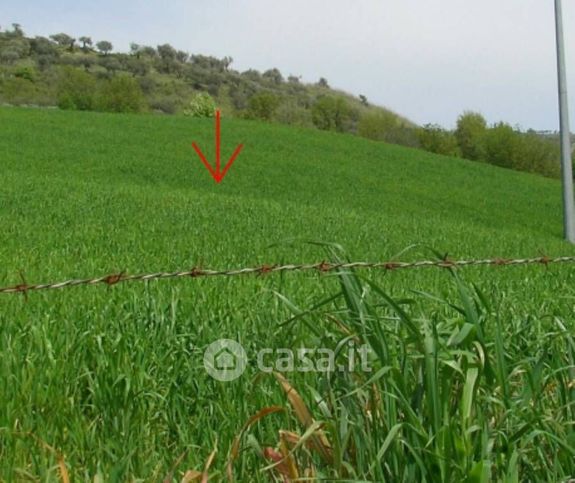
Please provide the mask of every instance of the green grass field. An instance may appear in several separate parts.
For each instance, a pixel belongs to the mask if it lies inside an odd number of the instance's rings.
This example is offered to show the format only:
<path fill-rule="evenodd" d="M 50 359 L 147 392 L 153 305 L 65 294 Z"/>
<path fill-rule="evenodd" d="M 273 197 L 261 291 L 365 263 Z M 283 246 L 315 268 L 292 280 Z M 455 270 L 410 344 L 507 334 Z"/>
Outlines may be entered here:
<path fill-rule="evenodd" d="M 187 470 L 201 471 L 216 448 L 208 473 L 215 482 L 232 473 L 236 481 L 293 481 L 304 476 L 345 481 L 564 481 L 575 476 L 575 319 L 575 273 L 572 265 L 553 266 L 470 268 L 456 271 L 426 269 L 386 273 L 371 271 L 327 275 L 304 273 L 134 283 L 0 296 L 0 480 L 61 481 L 63 464 L 74 481 L 180 481 Z M 138 116 L 1 108 L 0 113 L 0 287 L 28 283 L 59 281 L 122 272 L 139 273 L 192 268 L 224 268 L 331 260 L 338 256 L 367 261 L 434 259 L 436 251 L 454 258 L 574 255 L 575 249 L 562 241 L 560 184 L 554 180 L 343 135 L 243 121 L 223 120 L 224 159 L 240 141 L 246 147 L 221 185 L 216 186 L 190 146 L 195 140 L 213 160 L 213 121 L 174 117 Z M 254 355 L 263 348 L 338 347 L 347 340 L 369 344 L 372 372 L 284 373 L 290 384 L 258 370 Z M 250 359 L 245 374 L 233 382 L 219 382 L 208 376 L 202 364 L 204 348 L 221 337 L 241 341 Z M 341 244 L 346 255 L 336 250 L 310 241 Z M 259 418 L 240 435 L 244 423 L 258 413 Z M 285 455 L 280 465 L 269 468 L 277 454 Z M 238 451 L 231 451 L 235 436 L 240 436 Z M 348 354 L 341 350 L 337 361 L 346 361 Z M 315 421 L 305 417 L 304 402 Z"/>

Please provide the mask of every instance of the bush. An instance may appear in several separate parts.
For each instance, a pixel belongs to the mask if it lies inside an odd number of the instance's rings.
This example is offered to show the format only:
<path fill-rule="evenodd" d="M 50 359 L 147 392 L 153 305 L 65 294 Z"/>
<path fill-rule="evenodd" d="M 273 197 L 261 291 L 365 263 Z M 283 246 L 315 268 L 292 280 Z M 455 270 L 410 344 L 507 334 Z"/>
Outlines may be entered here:
<path fill-rule="evenodd" d="M 104 56 L 97 59 L 97 64 L 102 67 L 105 68 L 109 75 L 111 76 L 118 71 L 122 69 L 122 65 L 117 57 L 108 56 Z"/>
<path fill-rule="evenodd" d="M 94 78 L 90 74 L 75 68 L 69 67 L 62 69 L 58 82 L 58 88 L 57 101 L 58 105 L 61 109 L 82 110 L 90 110 L 95 109 L 97 84 Z"/>
<path fill-rule="evenodd" d="M 232 104 L 236 111 L 240 111 L 245 110 L 249 107 L 249 99 L 257 92 L 257 88 L 253 85 L 245 82 L 243 81 L 231 85 L 228 92 Z"/>
<path fill-rule="evenodd" d="M 148 76 L 138 77 L 138 82 L 142 91 L 145 95 L 150 95 L 154 93 L 156 89 L 156 83 L 153 78 L 152 78 Z"/>
<path fill-rule="evenodd" d="M 358 134 L 365 138 L 377 141 L 384 141 L 389 142 L 389 134 L 398 127 L 399 123 L 397 116 L 392 113 L 387 111 L 378 110 L 376 111 L 367 111 L 360 119 L 358 127 Z"/>
<path fill-rule="evenodd" d="M 20 78 L 27 80 L 31 82 L 35 82 L 37 77 L 36 69 L 32 66 L 20 66 L 15 69 L 13 73 L 15 77 Z"/>
<path fill-rule="evenodd" d="M 156 97 L 149 101 L 149 105 L 150 109 L 161 112 L 167 114 L 175 114 L 180 109 L 181 105 L 181 98 L 174 96 L 163 96 L 159 97 Z"/>
<path fill-rule="evenodd" d="M 185 115 L 194 117 L 205 118 L 214 117 L 216 110 L 216 102 L 210 94 L 203 92 L 196 94 L 192 99 L 187 109 L 183 110 Z"/>
<path fill-rule="evenodd" d="M 498 123 L 486 131 L 484 138 L 484 158 L 488 163 L 507 168 L 512 168 L 517 165 L 520 157 L 520 146 L 521 144 L 520 133 L 514 130 L 509 124 L 503 123 Z"/>
<path fill-rule="evenodd" d="M 324 96 L 320 96 L 312 106 L 312 120 L 315 126 L 320 129 L 340 132 L 349 131 L 349 122 L 352 118 L 352 110 L 346 101 L 342 97 Z"/>
<path fill-rule="evenodd" d="M 395 114 L 389 111 L 383 110 L 369 110 L 360 119 L 358 125 L 358 134 L 368 139 L 411 147 L 420 147 L 420 144 L 417 130 L 407 125 Z"/>
<path fill-rule="evenodd" d="M 459 151 L 457 141 L 454 135 L 451 131 L 446 130 L 439 126 L 434 124 L 428 124 L 419 130 L 419 141 L 422 149 L 434 153 L 449 156 L 459 156 Z"/>
<path fill-rule="evenodd" d="M 250 98 L 246 116 L 251 119 L 259 119 L 269 121 L 271 121 L 274 116 L 276 110 L 279 106 L 281 101 L 279 97 L 271 93 L 265 92 L 260 92 Z"/>
<path fill-rule="evenodd" d="M 268 81 L 273 84 L 278 85 L 282 84 L 284 80 L 282 75 L 280 71 L 276 68 L 273 68 L 266 71 L 262 74 L 262 78 Z"/>
<path fill-rule="evenodd" d="M 487 125 L 486 121 L 481 114 L 468 111 L 462 114 L 458 119 L 455 134 L 462 157 L 472 160 L 479 160 L 484 158 L 484 139 L 487 129 Z"/>
<path fill-rule="evenodd" d="M 418 129 L 404 124 L 399 124 L 398 126 L 387 133 L 386 138 L 386 142 L 413 148 L 420 148 L 421 146 L 418 134 Z"/>
<path fill-rule="evenodd" d="M 17 60 L 26 58 L 29 54 L 30 50 L 30 45 L 27 39 L 17 38 L 11 40 L 7 42 L 3 42 L 0 51 L 0 62 L 10 65 L 17 61 Z"/>
<path fill-rule="evenodd" d="M 144 99 L 142 91 L 138 82 L 133 78 L 126 75 L 120 75 L 106 82 L 101 92 L 99 107 L 104 111 L 113 112 L 138 112 L 142 111 L 144 104 Z"/>
<path fill-rule="evenodd" d="M 541 174 L 550 177 L 558 177 L 560 174 L 560 146 L 556 141 L 542 137 L 534 132 L 522 133 L 517 155 L 513 167 L 517 169 Z"/>
<path fill-rule="evenodd" d="M 305 127 L 313 127 L 311 112 L 303 107 L 293 102 L 287 102 L 281 104 L 276 111 L 275 118 L 279 123 L 296 126 Z"/>
<path fill-rule="evenodd" d="M 29 104 L 34 102 L 36 91 L 35 85 L 28 80 L 21 78 L 14 77 L 4 80 L 0 85 L 0 99 L 11 104 Z"/>
<path fill-rule="evenodd" d="M 484 144 L 485 148 L 485 160 L 492 164 L 512 169 L 537 173 L 551 177 L 557 177 L 560 173 L 560 149 L 556 140 L 545 138 L 532 131 L 524 133 L 514 129 L 509 125 L 504 123 L 498 123 L 486 131 Z"/>

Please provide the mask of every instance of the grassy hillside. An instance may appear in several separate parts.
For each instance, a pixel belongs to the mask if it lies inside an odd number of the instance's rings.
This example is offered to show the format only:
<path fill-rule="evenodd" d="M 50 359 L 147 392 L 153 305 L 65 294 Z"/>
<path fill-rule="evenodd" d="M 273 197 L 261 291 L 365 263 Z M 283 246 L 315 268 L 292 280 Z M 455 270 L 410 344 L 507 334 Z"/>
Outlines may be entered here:
<path fill-rule="evenodd" d="M 276 446 L 279 429 L 306 433 L 277 382 L 254 367 L 252 353 L 265 347 L 334 347 L 347 333 L 370 343 L 375 352 L 373 374 L 287 374 L 327 433 L 335 454 L 328 464 L 311 449 L 297 448 L 297 467 L 314 469 L 316 475 L 378 481 L 395 478 L 459 481 L 465 478 L 544 476 L 559 479 L 574 475 L 573 379 L 569 374 L 575 352 L 572 339 L 575 275 L 569 266 L 466 269 L 458 280 L 445 270 L 360 274 L 399 302 L 405 313 L 365 281 L 344 273 L 335 278 L 308 273 L 231 279 L 187 280 L 33 293 L 28 298 L 0 296 L 0 342 L 4 356 L 0 362 L 0 479 L 24 478 L 57 479 L 57 455 L 40 445 L 38 438 L 61 451 L 69 470 L 80 480 L 100 474 L 107 481 L 143 478 L 152 482 L 165 477 L 179 458 L 174 477 L 189 469 L 201 469 L 215 446 L 219 451 L 210 473 L 222 476 L 232 441 L 248 418 L 267 406 L 280 405 L 287 412 L 267 417 L 247 432 L 234 471 L 238 481 L 268 481 L 273 470 L 261 471 L 268 463 L 256 447 Z M 388 260 L 410 246 L 400 259 L 434 258 L 431 247 L 454 258 L 571 255 L 575 250 L 561 240 L 561 199 L 558 181 L 343 135 L 236 120 L 223 120 L 224 159 L 241 141 L 246 147 L 221 185 L 215 185 L 190 146 L 195 140 L 213 160 L 213 121 L 176 117 L 139 116 L 4 108 L 0 110 L 0 225 L 0 286 L 20 284 L 20 271 L 30 283 L 126 271 L 130 273 L 198 267 L 229 268 L 269 263 L 319 261 L 332 255 L 306 240 L 340 243 L 352 260 Z M 222 384 L 208 377 L 201 363 L 205 346 L 223 336 L 242 342 L 250 355 L 247 373 L 236 381 Z M 306 314 L 299 313 L 341 290 L 347 295 Z"/>
<path fill-rule="evenodd" d="M 14 271 L 25 266 L 30 276 L 55 275 L 68 276 L 99 268 L 153 269 L 159 266 L 189 264 L 201 256 L 207 264 L 223 266 L 274 259 L 278 251 L 264 252 L 268 245 L 292 238 L 339 240 L 355 257 L 384 259 L 413 243 L 423 243 L 457 256 L 522 255 L 544 250 L 550 254 L 566 250 L 561 239 L 561 199 L 559 182 L 461 160 L 439 157 L 395 146 L 388 146 L 351 137 L 242 121 L 223 121 L 224 156 L 229 156 L 238 143 L 243 142 L 246 148 L 221 186 L 214 183 L 190 146 L 195 140 L 213 160 L 213 120 L 205 120 L 2 109 L 2 163 L 5 188 L 3 192 L 6 221 L 18 227 L 17 237 L 5 232 L 2 245 L 10 252 L 5 270 Z M 312 253 L 299 245 L 280 253 L 300 259 Z M 114 252 L 114 257 L 92 255 L 87 251 L 102 243 Z M 28 252 L 35 251 L 40 270 L 36 272 Z M 49 254 L 54 267 L 42 265 Z M 26 258 L 15 257 L 20 250 L 27 253 Z M 77 255 L 67 252 L 74 244 Z M 154 256 L 142 258 L 140 251 Z"/>

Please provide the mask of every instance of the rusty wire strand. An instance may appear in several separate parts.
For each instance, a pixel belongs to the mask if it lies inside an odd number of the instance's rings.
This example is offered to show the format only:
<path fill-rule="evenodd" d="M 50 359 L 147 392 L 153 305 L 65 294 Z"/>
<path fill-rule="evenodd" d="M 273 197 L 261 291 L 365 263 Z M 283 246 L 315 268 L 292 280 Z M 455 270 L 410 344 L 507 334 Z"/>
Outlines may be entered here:
<path fill-rule="evenodd" d="M 544 256 L 534 258 L 512 259 L 499 258 L 472 260 L 452 260 L 448 259 L 407 262 L 357 262 L 331 263 L 324 261 L 316 263 L 304 264 L 265 265 L 256 267 L 225 270 L 217 270 L 203 269 L 196 267 L 189 270 L 170 272 L 161 272 L 145 274 L 129 275 L 124 272 L 88 279 L 74 279 L 56 283 L 39 284 L 29 285 L 22 279 L 23 283 L 10 287 L 0 288 L 0 294 L 13 293 L 21 293 L 25 295 L 30 291 L 57 289 L 80 286 L 91 286 L 99 284 L 105 284 L 109 286 L 124 282 L 139 281 L 146 281 L 189 277 L 193 278 L 223 276 L 234 276 L 254 274 L 266 274 L 295 271 L 315 271 L 325 273 L 348 269 L 378 269 L 386 271 L 432 267 L 448 269 L 473 266 L 510 266 L 540 264 L 544 265 L 566 263 L 575 263 L 575 256 L 552 258 Z"/>

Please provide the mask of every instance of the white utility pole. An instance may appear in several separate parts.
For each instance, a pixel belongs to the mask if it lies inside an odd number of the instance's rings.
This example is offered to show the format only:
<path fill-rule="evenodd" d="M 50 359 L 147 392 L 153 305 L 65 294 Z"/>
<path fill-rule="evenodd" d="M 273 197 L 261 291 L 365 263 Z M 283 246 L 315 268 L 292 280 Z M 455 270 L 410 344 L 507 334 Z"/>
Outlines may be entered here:
<path fill-rule="evenodd" d="M 556 34 L 559 95 L 560 124 L 561 134 L 561 157 L 563 188 L 564 230 L 565 237 L 570 243 L 575 243 L 575 214 L 573 180 L 572 157 L 569 120 L 566 71 L 565 62 L 565 55 L 563 25 L 562 16 L 562 0 L 555 0 Z"/>

